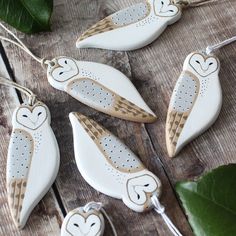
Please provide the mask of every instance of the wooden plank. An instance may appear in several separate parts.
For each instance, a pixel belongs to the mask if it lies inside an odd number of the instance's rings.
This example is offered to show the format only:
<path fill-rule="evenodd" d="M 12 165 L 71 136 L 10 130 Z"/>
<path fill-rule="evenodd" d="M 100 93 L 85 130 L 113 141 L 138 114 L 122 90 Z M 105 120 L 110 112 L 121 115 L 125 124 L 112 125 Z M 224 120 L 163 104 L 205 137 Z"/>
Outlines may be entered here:
<path fill-rule="evenodd" d="M 11 218 L 10 212 L 7 201 L 6 184 L 6 172 L 7 150 L 12 128 L 11 121 L 12 114 L 14 110 L 20 103 L 17 95 L 15 90 L 9 87 L 1 86 L 0 95 L 1 99 L 0 110 L 0 151 L 1 155 L 0 170 L 0 213 L 0 235 L 28 236 L 37 235 L 48 235 L 52 236 L 60 234 L 60 228 L 61 222 L 63 217 L 54 194 L 52 190 L 49 191 L 43 199 L 33 211 L 24 230 L 21 231 L 17 230 Z M 0 75 L 9 78 L 3 59 L 0 56 Z"/>

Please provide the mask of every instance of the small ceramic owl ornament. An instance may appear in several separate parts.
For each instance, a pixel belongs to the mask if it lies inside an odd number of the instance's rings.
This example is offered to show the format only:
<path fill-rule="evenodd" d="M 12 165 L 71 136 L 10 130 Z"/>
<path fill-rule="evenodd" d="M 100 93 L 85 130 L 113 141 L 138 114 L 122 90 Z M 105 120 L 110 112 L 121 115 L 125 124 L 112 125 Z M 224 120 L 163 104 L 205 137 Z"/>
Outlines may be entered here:
<path fill-rule="evenodd" d="M 79 207 L 79 208 L 73 210 L 68 213 L 63 222 L 61 230 L 61 236 L 102 236 L 104 232 L 105 224 L 104 218 L 103 215 L 100 210 L 95 208 L 91 208 L 87 210 L 83 207 Z"/>
<path fill-rule="evenodd" d="M 86 181 L 95 189 L 105 194 L 115 198 L 120 199 L 130 208 L 137 212 L 142 212 L 154 207 L 151 200 L 152 196 L 159 196 L 161 192 L 161 182 L 154 174 L 147 170 L 141 162 L 133 152 L 116 137 L 111 133 L 91 119 L 79 113 L 70 113 L 69 117 L 73 128 L 74 144 L 75 156 L 77 165 L 80 172 Z"/>
<path fill-rule="evenodd" d="M 132 121 L 148 123 L 156 121 L 156 116 L 147 105 L 129 79 L 123 74 L 117 70 L 109 66 L 102 64 L 92 62 L 78 61 L 72 58 L 64 57 L 58 57 L 51 61 L 48 66 L 48 79 L 50 84 L 55 88 L 66 92 L 79 101 L 101 112 L 123 119 Z"/>
<path fill-rule="evenodd" d="M 171 0 L 147 0 L 146 2 L 137 4 L 117 12 L 105 18 L 93 26 L 80 36 L 75 45 L 79 48 L 98 48 L 114 50 L 133 50 L 141 48 L 149 44 L 159 37 L 166 27 L 174 23 L 180 19 L 182 12 L 181 6 L 172 2 Z"/>
<path fill-rule="evenodd" d="M 30 214 L 33 209 L 48 191 L 55 179 L 59 168 L 59 151 L 57 141 L 50 125 L 51 120 L 49 110 L 46 105 L 41 102 L 37 102 L 33 105 L 23 104 L 16 108 L 14 112 L 12 121 L 13 127 L 8 151 L 7 168 L 7 188 L 8 200 L 11 214 L 15 224 L 19 229 L 23 228 Z"/>
<path fill-rule="evenodd" d="M 209 128 L 214 123 L 218 116 L 221 109 L 222 101 L 222 93 L 219 79 L 220 61 L 213 55 L 207 55 L 203 52 L 195 52 L 188 55 L 184 63 L 183 70 L 177 82 L 172 95 L 168 111 L 166 125 L 166 140 L 168 153 L 170 157 L 174 157 L 186 144 Z"/>

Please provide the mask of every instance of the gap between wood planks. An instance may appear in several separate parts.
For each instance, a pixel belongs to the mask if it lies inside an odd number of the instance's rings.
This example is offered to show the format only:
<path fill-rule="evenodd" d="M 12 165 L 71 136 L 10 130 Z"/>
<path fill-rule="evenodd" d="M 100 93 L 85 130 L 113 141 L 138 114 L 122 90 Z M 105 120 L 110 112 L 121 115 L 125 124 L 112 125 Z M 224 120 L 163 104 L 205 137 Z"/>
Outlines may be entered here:
<path fill-rule="evenodd" d="M 5 50 L 1 42 L 0 43 L 0 53 L 4 62 L 5 65 L 8 73 L 13 82 L 17 82 L 14 75 L 13 71 L 10 65 L 9 61 L 5 52 Z M 67 213 L 63 203 L 57 187 L 55 183 L 55 181 L 52 187 L 51 187 L 55 195 L 57 202 L 64 217 L 65 217 Z M 19 91 L 17 90 L 16 89 L 17 97 L 22 105 L 23 102 L 23 99 Z"/>

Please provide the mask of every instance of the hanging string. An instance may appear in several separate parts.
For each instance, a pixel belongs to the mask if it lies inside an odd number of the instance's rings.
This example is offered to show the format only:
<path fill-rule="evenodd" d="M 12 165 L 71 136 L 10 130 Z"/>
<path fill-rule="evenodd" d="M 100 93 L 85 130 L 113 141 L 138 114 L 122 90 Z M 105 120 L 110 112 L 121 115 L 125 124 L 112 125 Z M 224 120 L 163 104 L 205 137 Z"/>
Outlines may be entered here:
<path fill-rule="evenodd" d="M 190 0 L 174 0 L 174 3 L 180 5 L 181 5 L 185 7 L 196 7 L 211 3 L 213 3 L 218 1 L 220 0 L 196 0 L 198 1 Z"/>
<path fill-rule="evenodd" d="M 87 204 L 83 207 L 83 210 L 87 213 L 89 210 L 94 209 L 98 211 L 101 211 L 108 221 L 112 229 L 114 236 L 117 236 L 117 233 L 114 225 L 112 221 L 103 207 L 103 204 L 99 202 L 91 202 Z"/>
<path fill-rule="evenodd" d="M 35 104 L 36 100 L 36 96 L 32 91 L 27 88 L 20 85 L 8 79 L 1 77 L 0 78 L 0 84 L 3 85 L 7 86 L 12 87 L 27 95 L 29 100 L 28 101 L 29 105 L 31 105 L 31 106 Z"/>
<path fill-rule="evenodd" d="M 217 44 L 210 46 L 209 45 L 206 49 L 206 54 L 208 55 L 219 49 L 232 43 L 236 41 L 236 36 L 233 37 L 228 39 L 227 39 Z"/>
<path fill-rule="evenodd" d="M 162 205 L 161 204 L 157 196 L 152 196 L 152 198 L 151 199 L 154 206 L 154 210 L 160 215 L 161 215 L 166 224 L 174 236 L 183 236 L 175 226 L 166 214 L 165 211 L 165 207 Z"/>
<path fill-rule="evenodd" d="M 41 58 L 32 53 L 29 49 L 15 34 L 1 23 L 0 22 L 0 27 L 1 27 L 17 41 L 15 41 L 13 40 L 0 35 L 0 40 L 6 41 L 13 44 L 17 46 L 27 53 L 34 59 L 41 64 L 44 65 L 50 64 L 50 61 L 45 59 L 46 58 Z"/>

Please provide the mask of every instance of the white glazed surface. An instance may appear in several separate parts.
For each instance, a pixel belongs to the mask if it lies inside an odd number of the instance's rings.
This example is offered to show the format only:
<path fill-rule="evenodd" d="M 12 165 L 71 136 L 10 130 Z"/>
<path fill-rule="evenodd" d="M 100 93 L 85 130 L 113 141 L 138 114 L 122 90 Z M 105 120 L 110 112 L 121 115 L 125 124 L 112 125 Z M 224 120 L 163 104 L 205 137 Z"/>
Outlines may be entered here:
<path fill-rule="evenodd" d="M 43 103 L 37 103 L 31 112 L 28 108 L 33 108 L 25 105 L 19 107 L 14 111 L 12 122 L 13 126 L 13 130 L 9 146 L 7 166 L 7 175 L 8 197 L 11 210 L 12 208 L 11 204 L 12 202 L 11 197 L 12 189 L 11 185 L 12 181 L 25 179 L 26 187 L 21 197 L 22 197 L 21 207 L 22 208 L 19 212 L 18 219 L 14 215 L 14 211 L 11 211 L 15 223 L 18 228 L 23 228 L 32 210 L 38 203 L 50 188 L 56 177 L 59 167 L 59 158 L 60 158 L 58 145 L 54 134 L 50 126 L 51 119 L 48 108 Z M 23 184 L 20 189 L 23 191 Z M 15 191 L 15 201 L 17 197 Z"/>
<path fill-rule="evenodd" d="M 106 18 L 108 20 L 114 25 L 114 29 L 104 32 L 93 35 L 84 39 L 80 37 L 75 45 L 79 48 L 99 48 L 113 50 L 133 50 L 141 48 L 149 44 L 159 37 L 168 25 L 172 24 L 179 20 L 181 16 L 181 9 L 175 5 L 170 3 L 170 0 L 148 0 L 146 4 L 144 3 L 138 4 L 130 7 L 130 8 L 122 10 Z"/>
<path fill-rule="evenodd" d="M 110 66 L 93 62 L 77 61 L 71 58 L 65 57 L 61 57 L 53 59 L 54 66 L 48 66 L 48 79 L 50 84 L 55 88 L 66 92 L 81 102 L 103 112 L 120 118 L 137 121 L 138 122 L 151 122 L 155 121 L 156 117 L 155 115 L 144 101 L 132 83 L 124 74 Z M 123 115 L 116 111 L 117 103 L 119 96 L 136 105 L 138 110 L 143 109 L 147 118 L 143 118 L 139 115 L 135 117 L 130 111 Z"/>
<path fill-rule="evenodd" d="M 82 207 L 80 207 L 69 212 L 65 218 L 62 225 L 61 230 L 61 236 L 102 236 L 104 232 L 105 224 L 103 215 L 99 211 L 92 209 L 85 213 Z"/>
<path fill-rule="evenodd" d="M 96 129 L 91 128 L 90 123 L 94 127 L 94 121 L 84 116 L 77 113 L 70 113 L 70 119 L 73 128 L 74 146 L 75 156 L 77 165 L 80 172 L 85 179 L 92 187 L 101 192 L 112 197 L 120 199 L 130 208 L 138 212 L 142 212 L 152 207 L 152 204 L 150 199 L 150 195 L 155 195 L 159 196 L 160 192 L 161 184 L 158 178 L 145 168 L 139 160 L 128 147 L 121 143 L 121 141 L 117 142 L 118 139 L 113 135 L 102 127 L 96 124 Z M 105 150 L 103 147 L 108 143 L 102 141 L 106 138 L 111 141 L 111 145 L 107 145 Z M 90 135 L 96 134 L 102 131 L 101 137 L 91 137 Z M 81 119 L 89 123 L 86 127 Z M 115 142 L 111 140 L 116 140 Z"/>
<path fill-rule="evenodd" d="M 220 62 L 215 56 L 206 56 L 201 53 L 196 52 L 190 54 L 185 60 L 182 73 L 177 83 L 172 96 L 169 108 L 168 114 L 174 110 L 180 113 L 185 112 L 189 113 L 188 117 L 178 139 L 174 152 L 168 150 L 170 156 L 175 156 L 186 144 L 209 128 L 214 123 L 218 116 L 222 105 L 222 93 L 219 78 Z M 189 72 L 196 78 L 194 82 L 189 79 L 190 83 L 187 91 L 184 82 L 180 82 L 183 78 L 187 81 Z M 178 103 L 182 107 L 180 108 L 174 107 Z M 167 145 L 168 143 L 168 130 L 166 130 L 167 134 Z M 181 87 L 179 83 L 181 83 Z M 168 117 L 167 122 L 168 124 Z"/>

